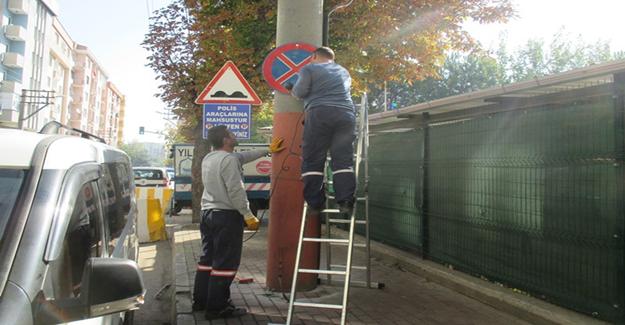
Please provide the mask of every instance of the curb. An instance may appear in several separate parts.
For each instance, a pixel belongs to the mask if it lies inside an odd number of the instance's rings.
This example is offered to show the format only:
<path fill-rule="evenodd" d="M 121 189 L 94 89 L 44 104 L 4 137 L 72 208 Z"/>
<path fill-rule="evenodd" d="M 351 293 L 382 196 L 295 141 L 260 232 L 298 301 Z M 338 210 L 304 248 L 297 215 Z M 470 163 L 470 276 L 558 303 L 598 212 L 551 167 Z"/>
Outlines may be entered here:
<path fill-rule="evenodd" d="M 197 224 L 195 225 L 187 225 L 176 228 L 173 232 L 172 254 L 173 260 L 173 285 L 174 291 L 172 295 L 172 325 L 195 325 L 196 321 L 191 308 L 192 304 L 192 300 L 191 291 L 192 281 L 189 277 L 186 258 L 183 245 L 183 241 L 180 237 L 184 231 L 190 231 L 197 230 Z"/>

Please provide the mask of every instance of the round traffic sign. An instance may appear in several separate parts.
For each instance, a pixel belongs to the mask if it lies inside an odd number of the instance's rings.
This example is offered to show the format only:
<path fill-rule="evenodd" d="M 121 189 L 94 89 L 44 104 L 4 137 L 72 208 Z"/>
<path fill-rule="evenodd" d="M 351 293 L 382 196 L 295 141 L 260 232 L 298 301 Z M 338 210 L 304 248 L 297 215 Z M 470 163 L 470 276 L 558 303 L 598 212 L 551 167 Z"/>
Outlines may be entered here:
<path fill-rule="evenodd" d="M 289 91 L 283 86 L 287 84 L 295 84 L 298 78 L 297 74 L 301 68 L 310 62 L 311 58 L 311 53 L 317 48 L 313 45 L 305 43 L 287 43 L 273 50 L 266 58 L 263 63 L 263 75 L 265 79 L 272 88 L 288 95 Z"/>
<path fill-rule="evenodd" d="M 272 162 L 270 161 L 265 160 L 258 162 L 256 165 L 256 169 L 258 173 L 263 174 L 270 174 L 271 172 Z"/>

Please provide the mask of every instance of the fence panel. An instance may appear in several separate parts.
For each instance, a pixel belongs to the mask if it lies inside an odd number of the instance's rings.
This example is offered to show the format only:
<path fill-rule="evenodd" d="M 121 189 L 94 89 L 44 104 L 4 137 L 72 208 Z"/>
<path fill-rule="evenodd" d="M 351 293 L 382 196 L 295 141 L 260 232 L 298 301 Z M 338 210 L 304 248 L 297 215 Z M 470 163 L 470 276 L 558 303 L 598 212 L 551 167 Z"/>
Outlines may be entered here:
<path fill-rule="evenodd" d="M 453 266 L 464 271 L 512 286 L 568 307 L 612 321 L 623 322 L 623 225 L 624 221 L 618 207 L 623 197 L 617 197 L 617 185 L 623 166 L 615 160 L 623 143 L 616 143 L 614 101 L 610 95 L 586 100 L 519 111 L 500 113 L 487 117 L 448 124 L 431 126 L 428 188 L 429 256 L 436 261 Z M 385 179 L 385 175 L 376 175 L 377 179 Z"/>
<path fill-rule="evenodd" d="M 418 209 L 421 201 L 421 177 L 423 131 L 419 130 L 414 131 L 391 133 L 383 133 L 371 136 L 370 141 L 369 166 L 370 184 L 369 188 L 370 202 L 370 220 L 371 238 L 398 247 L 413 251 L 421 251 L 421 231 L 420 227 L 421 219 Z M 364 216 L 364 203 L 359 203 L 357 210 L 360 219 Z M 359 184 L 363 184 L 365 172 L 360 172 Z M 362 228 L 358 228 L 358 232 L 362 233 Z M 361 171 L 363 167 L 361 163 Z"/>

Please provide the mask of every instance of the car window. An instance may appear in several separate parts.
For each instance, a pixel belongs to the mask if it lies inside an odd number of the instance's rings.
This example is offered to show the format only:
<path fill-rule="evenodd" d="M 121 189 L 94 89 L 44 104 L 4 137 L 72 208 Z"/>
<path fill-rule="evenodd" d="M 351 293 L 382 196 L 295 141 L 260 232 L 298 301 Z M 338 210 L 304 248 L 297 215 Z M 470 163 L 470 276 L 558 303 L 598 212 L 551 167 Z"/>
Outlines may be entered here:
<path fill-rule="evenodd" d="M 0 243 L 2 243 L 2 239 L 4 236 L 4 232 L 15 205 L 21 188 L 25 178 L 26 172 L 25 170 L 13 169 L 0 169 Z"/>
<path fill-rule="evenodd" d="M 103 169 L 103 176 L 100 180 L 100 194 L 102 198 L 105 229 L 105 239 L 108 244 L 108 255 L 113 254 L 114 248 L 118 245 L 118 241 L 126 224 L 130 210 L 130 184 L 131 180 L 129 179 L 128 170 L 124 164 L 118 163 L 106 163 Z"/>
<path fill-rule="evenodd" d="M 53 284 L 54 290 L 55 299 L 77 297 L 80 293 L 84 267 L 87 261 L 91 257 L 99 257 L 103 256 L 105 249 L 103 245 L 103 220 L 97 194 L 95 182 L 84 184 L 79 193 L 71 217 L 63 244 L 62 252 L 59 258 L 52 262 L 52 270 L 55 280 Z"/>
<path fill-rule="evenodd" d="M 151 169 L 135 169 L 134 171 L 135 179 L 144 179 L 159 180 L 164 178 L 163 173 L 161 170 Z"/>

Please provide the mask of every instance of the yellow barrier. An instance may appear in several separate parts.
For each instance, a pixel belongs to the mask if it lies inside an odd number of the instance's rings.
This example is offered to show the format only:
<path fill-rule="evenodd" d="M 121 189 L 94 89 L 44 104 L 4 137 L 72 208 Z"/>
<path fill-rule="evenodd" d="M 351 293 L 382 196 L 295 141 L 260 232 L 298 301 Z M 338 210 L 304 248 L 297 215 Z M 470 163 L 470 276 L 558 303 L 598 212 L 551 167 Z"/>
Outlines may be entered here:
<path fill-rule="evenodd" d="M 135 193 L 137 201 L 138 214 L 137 231 L 140 243 L 163 240 L 167 239 L 165 223 L 165 214 L 169 209 L 173 190 L 166 188 L 136 188 Z"/>
<path fill-rule="evenodd" d="M 159 199 L 163 213 L 167 213 L 169 211 L 173 194 L 173 189 L 161 187 L 135 187 L 135 199 Z"/>

